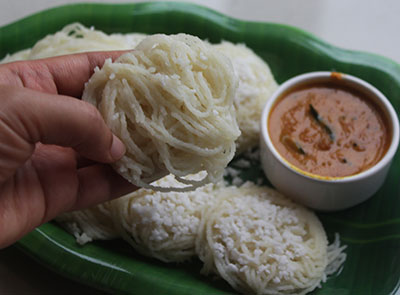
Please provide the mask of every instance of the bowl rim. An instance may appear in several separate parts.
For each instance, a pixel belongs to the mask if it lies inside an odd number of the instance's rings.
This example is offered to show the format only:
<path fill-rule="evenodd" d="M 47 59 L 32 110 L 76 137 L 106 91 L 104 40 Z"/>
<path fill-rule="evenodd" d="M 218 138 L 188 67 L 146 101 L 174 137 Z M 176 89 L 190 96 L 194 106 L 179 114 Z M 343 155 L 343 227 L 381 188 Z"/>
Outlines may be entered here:
<path fill-rule="evenodd" d="M 267 148 L 278 162 L 294 173 L 314 181 L 328 183 L 348 183 L 353 182 L 370 177 L 378 172 L 391 163 L 399 144 L 400 131 L 399 130 L 399 120 L 395 111 L 392 105 L 385 95 L 375 87 L 369 83 L 353 75 L 331 71 L 314 71 L 295 76 L 289 79 L 279 86 L 264 106 L 261 117 L 261 136 Z M 365 90 L 370 92 L 380 104 L 387 118 L 392 131 L 391 142 L 385 154 L 376 164 L 361 172 L 351 175 L 339 177 L 322 176 L 305 171 L 287 161 L 284 157 L 280 155 L 273 144 L 268 132 L 268 121 L 271 110 L 275 103 L 284 93 L 297 86 L 331 79 L 346 82 L 346 86 L 357 85 Z"/>

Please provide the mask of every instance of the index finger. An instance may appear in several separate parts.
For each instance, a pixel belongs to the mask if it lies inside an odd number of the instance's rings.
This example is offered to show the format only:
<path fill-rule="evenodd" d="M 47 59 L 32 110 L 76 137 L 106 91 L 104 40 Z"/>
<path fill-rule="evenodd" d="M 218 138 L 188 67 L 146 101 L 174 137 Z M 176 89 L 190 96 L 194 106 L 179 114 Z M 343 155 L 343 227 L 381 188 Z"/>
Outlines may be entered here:
<path fill-rule="evenodd" d="M 21 61 L 0 65 L 0 84 L 19 86 L 29 88 L 35 90 L 52 94 L 61 94 L 76 97 L 80 97 L 83 91 L 84 85 L 89 79 L 96 67 L 102 67 L 106 59 L 110 58 L 114 60 L 127 51 L 108 51 L 106 52 L 89 52 L 42 59 L 29 61 Z"/>

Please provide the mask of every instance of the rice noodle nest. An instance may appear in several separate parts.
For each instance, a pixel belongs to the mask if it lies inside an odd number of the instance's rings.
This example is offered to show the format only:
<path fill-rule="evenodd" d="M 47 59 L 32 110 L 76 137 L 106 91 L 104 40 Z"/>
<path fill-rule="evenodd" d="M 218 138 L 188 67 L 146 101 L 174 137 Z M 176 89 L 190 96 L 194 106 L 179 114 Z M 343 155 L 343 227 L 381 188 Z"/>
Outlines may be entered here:
<path fill-rule="evenodd" d="M 165 262 L 180 262 L 191 259 L 195 254 L 195 243 L 204 207 L 211 204 L 215 199 L 214 194 L 222 184 L 208 184 L 189 192 L 159 192 L 142 188 L 121 198 L 112 201 L 112 213 L 113 219 L 120 236 L 130 244 L 135 249 L 142 254 L 148 256 L 153 257 Z M 174 179 L 173 175 L 169 175 L 155 182 L 159 186 L 182 186 Z M 205 176 L 200 174 L 194 175 L 195 178 L 200 179 Z"/>
<path fill-rule="evenodd" d="M 237 82 L 230 60 L 210 45 L 196 37 L 184 34 L 170 35 L 157 34 L 147 37 L 132 51 L 121 56 L 114 62 L 107 60 L 101 70 L 97 69 L 85 87 L 83 99 L 96 106 L 111 129 L 125 144 L 127 148 L 126 155 L 114 165 L 115 170 L 137 186 L 167 191 L 168 189 L 155 187 L 149 184 L 155 179 L 170 172 L 180 181 L 189 185 L 175 190 L 189 190 L 209 182 L 218 182 L 222 177 L 224 169 L 235 154 L 235 141 L 240 134 L 236 119 L 233 103 Z M 201 181 L 186 181 L 182 177 L 205 170 L 208 174 Z"/>
<path fill-rule="evenodd" d="M 196 244 L 196 251 L 204 264 L 202 272 L 206 274 L 211 273 L 217 273 L 236 289 L 246 294 L 305 294 L 316 288 L 325 277 L 325 270 L 328 264 L 328 255 L 327 251 L 328 241 L 324 230 L 320 222 L 313 212 L 289 200 L 271 188 L 261 187 L 247 183 L 239 188 L 230 187 L 220 193 L 217 203 L 212 207 L 208 208 L 203 218 Z"/>
<path fill-rule="evenodd" d="M 271 96 L 278 86 L 270 69 L 267 63 L 263 60 L 252 50 L 243 44 L 234 44 L 228 41 L 224 41 L 220 43 L 212 46 L 225 55 L 231 60 L 235 73 L 239 79 L 238 88 L 235 95 L 234 104 L 237 114 L 237 120 L 241 133 L 240 137 L 236 140 L 236 154 L 239 154 L 257 145 L 259 141 L 260 126 L 259 122 L 264 105 Z"/>

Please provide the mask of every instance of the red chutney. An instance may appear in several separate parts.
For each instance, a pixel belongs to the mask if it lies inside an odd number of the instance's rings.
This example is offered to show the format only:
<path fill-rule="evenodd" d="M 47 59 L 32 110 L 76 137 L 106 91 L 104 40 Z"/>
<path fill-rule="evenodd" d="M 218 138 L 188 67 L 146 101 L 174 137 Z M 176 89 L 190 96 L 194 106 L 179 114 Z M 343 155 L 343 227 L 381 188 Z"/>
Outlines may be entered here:
<path fill-rule="evenodd" d="M 385 154 L 390 144 L 391 131 L 388 127 L 387 120 L 381 109 L 362 93 L 341 85 L 337 82 L 331 82 L 311 84 L 297 88 L 286 93 L 275 103 L 269 116 L 268 129 L 273 144 L 282 157 L 295 166 L 302 170 L 319 176 L 336 177 L 350 176 L 361 172 L 376 164 Z"/>

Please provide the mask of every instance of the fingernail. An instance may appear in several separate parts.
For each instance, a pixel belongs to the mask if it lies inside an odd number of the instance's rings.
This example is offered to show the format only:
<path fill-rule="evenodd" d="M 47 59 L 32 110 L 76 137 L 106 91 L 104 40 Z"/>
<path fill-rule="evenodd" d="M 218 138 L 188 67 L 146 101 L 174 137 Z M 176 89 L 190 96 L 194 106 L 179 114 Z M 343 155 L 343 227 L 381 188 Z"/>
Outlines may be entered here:
<path fill-rule="evenodd" d="M 122 142 L 117 136 L 113 135 L 113 139 L 112 144 L 110 151 L 110 153 L 112 157 L 114 160 L 118 160 L 125 154 L 126 150 L 125 146 Z"/>

